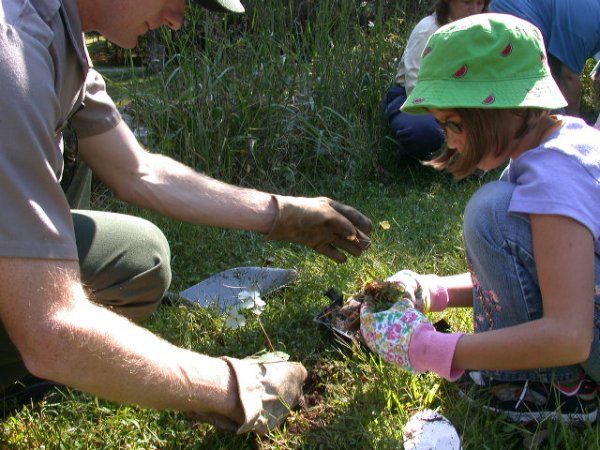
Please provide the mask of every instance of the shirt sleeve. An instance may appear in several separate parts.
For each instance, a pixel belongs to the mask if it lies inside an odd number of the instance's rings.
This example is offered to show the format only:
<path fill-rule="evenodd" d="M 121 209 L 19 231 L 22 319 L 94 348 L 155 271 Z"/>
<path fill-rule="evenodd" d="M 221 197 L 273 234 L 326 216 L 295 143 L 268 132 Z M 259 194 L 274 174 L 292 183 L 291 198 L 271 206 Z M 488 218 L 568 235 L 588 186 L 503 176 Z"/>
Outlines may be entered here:
<path fill-rule="evenodd" d="M 573 158 L 560 152 L 549 149 L 542 151 L 530 151 L 513 163 L 518 165 L 516 172 L 520 174 L 516 180 L 516 186 L 509 207 L 509 212 L 525 214 L 549 214 L 565 216 L 577 221 L 587 227 L 593 235 L 596 241 L 600 235 L 600 227 L 596 219 L 598 208 L 598 181 Z"/>
<path fill-rule="evenodd" d="M 85 85 L 85 93 L 83 101 L 84 107 L 71 118 L 71 123 L 79 138 L 85 138 L 101 134 L 115 127 L 121 121 L 121 116 L 116 106 L 106 91 L 106 85 L 102 76 L 95 70 L 90 68 L 87 74 Z"/>
<path fill-rule="evenodd" d="M 578 2 L 554 2 L 555 10 L 551 12 L 551 23 L 547 38 L 547 51 L 558 59 L 572 71 L 578 74 L 582 73 L 588 59 L 600 50 L 600 3 L 596 0 L 586 0 Z"/>
<path fill-rule="evenodd" d="M 0 256 L 65 259 L 78 260 L 70 209 L 58 181 L 62 173 L 63 163 L 59 137 L 55 133 L 54 125 L 60 122 L 60 106 L 54 86 L 54 69 L 52 60 L 48 56 L 48 48 L 53 36 L 45 22 L 32 10 L 25 10 L 17 17 L 0 19 L 0 78 L 2 109 L 0 124 L 0 176 L 2 182 L 2 194 L 0 198 L 0 209 L 3 215 L 0 225 Z"/>
<path fill-rule="evenodd" d="M 409 37 L 406 47 L 401 60 L 397 79 L 402 79 L 402 83 L 405 87 L 407 95 L 413 90 L 417 82 L 423 51 L 430 36 L 439 28 L 436 22 L 435 16 L 432 15 L 425 18 L 415 26 Z"/>

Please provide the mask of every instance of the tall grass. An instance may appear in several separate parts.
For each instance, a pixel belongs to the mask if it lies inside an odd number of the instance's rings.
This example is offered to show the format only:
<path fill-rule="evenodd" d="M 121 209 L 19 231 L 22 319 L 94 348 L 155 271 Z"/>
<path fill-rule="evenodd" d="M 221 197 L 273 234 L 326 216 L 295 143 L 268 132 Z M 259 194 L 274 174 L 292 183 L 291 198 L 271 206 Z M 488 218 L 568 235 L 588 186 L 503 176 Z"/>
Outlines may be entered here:
<path fill-rule="evenodd" d="M 136 96 L 135 101 L 140 120 L 152 128 L 154 136 L 161 137 L 158 145 L 178 158 L 207 173 L 228 181 L 288 189 L 324 177 L 342 180 L 366 177 L 373 172 L 379 152 L 390 145 L 380 107 L 382 95 L 389 84 L 409 26 L 402 2 L 306 1 L 256 0 L 248 5 L 248 14 L 239 17 L 212 15 L 193 7 L 184 30 L 176 33 L 165 31 L 163 35 L 166 56 L 155 89 Z"/>
<path fill-rule="evenodd" d="M 253 0 L 246 2 L 247 14 L 238 16 L 212 14 L 192 6 L 183 30 L 177 32 L 163 31 L 161 40 L 166 49 L 154 87 L 134 96 L 139 121 L 150 127 L 158 147 L 200 170 L 224 180 L 271 189 L 295 190 L 323 179 L 348 180 L 377 176 L 382 158 L 393 152 L 393 145 L 387 136 L 387 127 L 381 112 L 381 98 L 392 79 L 407 36 L 415 22 L 428 11 L 429 2 L 380 0 Z M 591 97 L 586 87 L 583 107 L 584 113 L 591 117 L 589 107 Z"/>

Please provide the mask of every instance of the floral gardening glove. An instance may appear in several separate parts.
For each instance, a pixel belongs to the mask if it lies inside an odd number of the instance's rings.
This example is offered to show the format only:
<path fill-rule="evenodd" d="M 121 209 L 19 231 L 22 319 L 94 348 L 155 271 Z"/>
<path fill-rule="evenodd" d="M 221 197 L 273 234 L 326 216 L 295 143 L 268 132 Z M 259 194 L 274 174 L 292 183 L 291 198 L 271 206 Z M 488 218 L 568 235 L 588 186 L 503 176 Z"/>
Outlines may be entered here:
<path fill-rule="evenodd" d="M 417 309 L 410 298 L 403 298 L 392 305 L 389 309 L 379 311 L 368 301 L 363 302 L 360 313 L 361 323 L 360 329 L 364 341 L 371 350 L 379 355 L 386 361 L 412 372 L 416 371 L 409 359 L 409 346 L 414 332 L 423 324 L 431 326 L 427 318 Z"/>
<path fill-rule="evenodd" d="M 387 278 L 385 281 L 396 283 L 403 287 L 406 293 L 406 298 L 411 301 L 416 309 L 422 313 L 427 314 L 430 310 L 431 300 L 430 291 L 428 287 L 424 285 L 420 275 L 410 270 L 405 269 Z"/>

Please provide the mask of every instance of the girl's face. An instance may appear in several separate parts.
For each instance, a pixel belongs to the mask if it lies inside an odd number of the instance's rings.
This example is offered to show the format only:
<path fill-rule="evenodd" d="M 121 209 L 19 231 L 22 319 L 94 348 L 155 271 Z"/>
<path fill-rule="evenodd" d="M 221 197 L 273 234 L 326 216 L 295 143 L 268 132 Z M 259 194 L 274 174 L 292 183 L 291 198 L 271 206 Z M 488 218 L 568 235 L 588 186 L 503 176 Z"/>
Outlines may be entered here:
<path fill-rule="evenodd" d="M 447 146 L 452 149 L 454 149 L 460 153 L 464 152 L 466 141 L 466 134 L 461 117 L 454 110 L 449 110 L 435 109 L 431 108 L 430 111 L 445 133 L 447 138 Z"/>
<path fill-rule="evenodd" d="M 448 15 L 451 21 L 457 20 L 476 14 L 483 12 L 484 6 L 484 0 L 449 0 L 449 13 Z"/>
<path fill-rule="evenodd" d="M 435 119 L 442 128 L 446 135 L 446 140 L 448 148 L 456 150 L 459 153 L 464 153 L 467 149 L 468 136 L 462 119 L 456 111 L 448 109 L 438 109 L 430 108 L 429 110 Z M 486 171 L 492 170 L 501 166 L 509 158 L 506 156 L 494 156 L 494 152 L 492 151 L 479 162 L 477 168 Z"/>

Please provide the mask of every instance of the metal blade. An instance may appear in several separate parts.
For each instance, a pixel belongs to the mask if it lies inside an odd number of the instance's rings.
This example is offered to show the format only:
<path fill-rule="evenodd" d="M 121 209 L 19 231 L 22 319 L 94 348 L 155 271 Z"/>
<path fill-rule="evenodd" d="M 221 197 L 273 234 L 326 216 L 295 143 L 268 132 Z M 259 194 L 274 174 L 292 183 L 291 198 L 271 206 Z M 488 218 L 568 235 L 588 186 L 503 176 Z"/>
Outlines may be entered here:
<path fill-rule="evenodd" d="M 237 267 L 218 273 L 180 292 L 181 297 L 202 307 L 216 306 L 223 312 L 232 307 L 236 307 L 239 303 L 238 295 L 242 290 L 258 291 L 262 297 L 289 284 L 296 279 L 298 274 L 296 270 L 279 268 L 263 267 Z"/>

